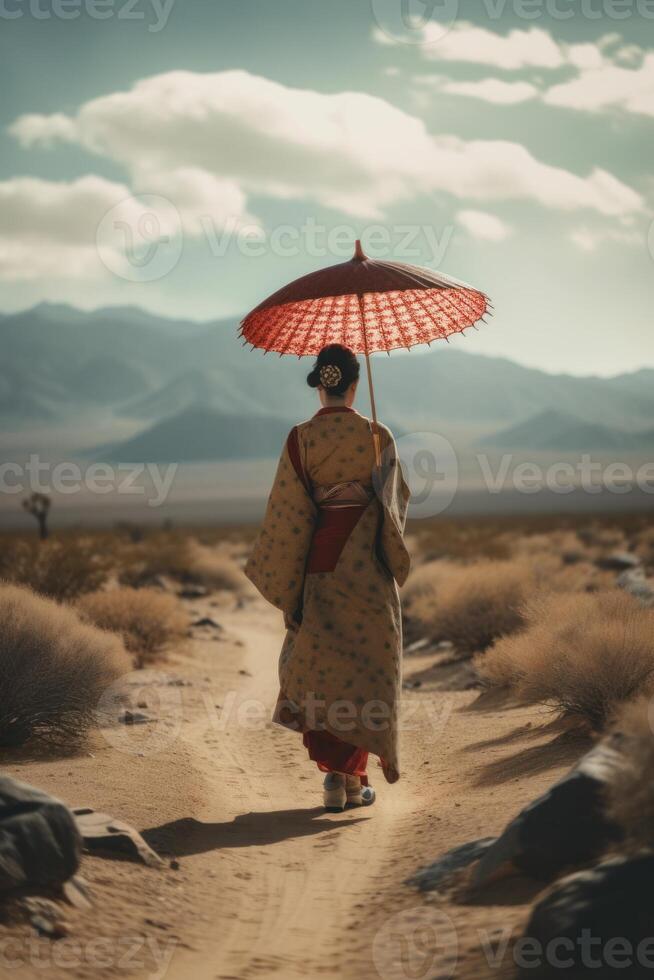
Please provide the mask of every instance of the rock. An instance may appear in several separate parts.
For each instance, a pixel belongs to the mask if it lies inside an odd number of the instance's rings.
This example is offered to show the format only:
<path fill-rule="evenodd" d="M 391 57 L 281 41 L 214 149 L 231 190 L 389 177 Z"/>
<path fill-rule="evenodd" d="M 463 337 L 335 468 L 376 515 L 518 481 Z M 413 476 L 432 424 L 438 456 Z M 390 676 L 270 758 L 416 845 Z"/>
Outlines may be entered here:
<path fill-rule="evenodd" d="M 205 597 L 208 593 L 208 590 L 203 586 L 199 585 L 187 584 L 178 591 L 178 596 L 183 599 L 193 599 Z"/>
<path fill-rule="evenodd" d="M 4 776 L 0 776 L 0 895 L 18 888 L 35 888 L 59 885 L 74 875 L 79 866 L 81 855 L 81 840 L 73 815 L 66 805 L 36 788 Z"/>
<path fill-rule="evenodd" d="M 574 769 L 545 793 L 523 809 L 482 857 L 472 876 L 472 891 L 477 890 L 503 876 L 520 872 L 538 879 L 552 880 L 564 869 L 583 864 L 600 855 L 608 845 L 621 839 L 621 830 L 605 815 L 604 788 L 614 767 L 620 764 L 620 735 L 602 742 L 585 755 Z"/>
<path fill-rule="evenodd" d="M 611 571 L 623 571 L 637 568 L 640 564 L 639 558 L 634 554 L 627 552 L 619 552 L 607 556 L 599 557 L 595 563 L 599 569 Z"/>
<path fill-rule="evenodd" d="M 422 681 L 419 679 L 408 679 L 403 682 L 403 688 L 409 690 L 420 688 L 422 685 Z"/>
<path fill-rule="evenodd" d="M 65 900 L 71 905 L 79 909 L 86 910 L 92 906 L 90 889 L 85 879 L 78 875 L 76 875 L 68 881 L 65 882 L 62 889 Z"/>
<path fill-rule="evenodd" d="M 418 652 L 423 649 L 430 646 L 431 642 L 428 637 L 423 637 L 408 644 L 404 649 L 404 653 L 407 654 Z"/>
<path fill-rule="evenodd" d="M 35 931 L 41 936 L 55 941 L 63 938 L 69 934 L 69 927 L 58 905 L 53 900 L 32 896 L 22 899 L 21 903 L 28 915 L 30 923 Z"/>
<path fill-rule="evenodd" d="M 432 891 L 447 883 L 453 874 L 468 866 L 481 857 L 497 839 L 493 837 L 488 837 L 467 843 L 448 851 L 430 865 L 420 870 L 408 880 L 407 884 L 415 886 L 421 891 Z"/>
<path fill-rule="evenodd" d="M 120 714 L 118 718 L 119 722 L 127 725 L 144 724 L 152 720 L 149 716 L 139 711 L 135 711 L 125 708 Z"/>
<path fill-rule="evenodd" d="M 30 916 L 30 922 L 32 926 L 39 935 L 54 940 L 61 939 L 68 935 L 69 930 L 67 924 L 62 920 L 58 918 L 51 918 L 41 914 L 34 914 Z"/>
<path fill-rule="evenodd" d="M 193 627 L 207 627 L 221 631 L 223 631 L 223 627 L 211 617 L 205 616 L 194 621 L 192 624 Z"/>
<path fill-rule="evenodd" d="M 654 941 L 652 937 L 652 923 L 654 916 L 652 885 L 654 878 L 654 855 L 646 852 L 629 857 L 619 857 L 602 863 L 591 870 L 580 872 L 565 878 L 535 906 L 523 937 L 514 951 L 520 980 L 560 980 L 561 975 L 576 979 L 588 976 L 601 980 L 617 977 L 651 979 L 654 968 Z M 520 962 L 520 949 L 523 941 L 531 952 L 524 962 Z M 540 949 L 540 964 L 534 963 Z"/>
<path fill-rule="evenodd" d="M 654 580 L 646 578 L 642 568 L 623 571 L 618 577 L 616 581 L 617 586 L 623 589 L 636 598 L 642 603 L 647 606 L 654 605 Z"/>
<path fill-rule="evenodd" d="M 163 861 L 136 830 L 127 823 L 87 807 L 76 807 L 73 812 L 79 832 L 87 848 L 94 851 L 116 853 L 141 861 L 151 867 L 163 867 Z"/>

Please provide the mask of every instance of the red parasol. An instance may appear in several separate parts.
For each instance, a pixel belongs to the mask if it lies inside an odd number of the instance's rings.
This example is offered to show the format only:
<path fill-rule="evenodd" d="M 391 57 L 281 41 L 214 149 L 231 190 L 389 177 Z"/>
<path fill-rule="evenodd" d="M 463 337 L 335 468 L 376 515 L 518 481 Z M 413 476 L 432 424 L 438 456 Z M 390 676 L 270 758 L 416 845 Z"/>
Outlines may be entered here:
<path fill-rule="evenodd" d="M 379 439 L 376 429 L 377 418 L 369 355 L 375 352 L 406 348 L 448 337 L 476 324 L 489 311 L 490 301 L 484 293 L 439 273 L 421 267 L 367 258 L 358 240 L 352 259 L 297 279 L 271 295 L 245 317 L 241 323 L 240 334 L 254 347 L 283 354 L 316 355 L 327 344 L 340 343 L 366 358 L 377 460 L 379 463 Z"/>

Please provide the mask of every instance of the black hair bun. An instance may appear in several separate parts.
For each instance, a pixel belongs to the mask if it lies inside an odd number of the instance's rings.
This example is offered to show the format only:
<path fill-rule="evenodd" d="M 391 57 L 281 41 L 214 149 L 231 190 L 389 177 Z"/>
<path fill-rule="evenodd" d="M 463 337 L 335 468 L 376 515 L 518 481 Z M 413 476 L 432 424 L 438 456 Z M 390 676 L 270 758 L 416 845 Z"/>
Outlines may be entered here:
<path fill-rule="evenodd" d="M 339 344 L 331 344 L 322 349 L 311 372 L 307 375 L 307 384 L 314 389 L 321 386 L 331 395 L 338 397 L 343 395 L 352 384 L 359 379 L 360 367 L 357 357 L 349 348 Z"/>

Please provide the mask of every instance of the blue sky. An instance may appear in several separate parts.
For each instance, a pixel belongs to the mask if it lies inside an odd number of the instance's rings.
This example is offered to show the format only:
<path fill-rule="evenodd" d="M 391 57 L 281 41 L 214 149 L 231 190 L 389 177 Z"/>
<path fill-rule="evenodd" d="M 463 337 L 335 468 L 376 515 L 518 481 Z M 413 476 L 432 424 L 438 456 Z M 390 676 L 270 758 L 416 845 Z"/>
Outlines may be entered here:
<path fill-rule="evenodd" d="M 99 0 L 1 0 L 0 84 L 4 93 L 0 136 L 0 309 L 13 311 L 47 299 L 88 307 L 133 303 L 162 314 L 204 319 L 242 313 L 288 279 L 344 258 L 358 235 L 371 254 L 434 266 L 488 291 L 497 307 L 494 322 L 455 342 L 473 351 L 502 355 L 551 371 L 609 374 L 653 365 L 654 233 L 650 231 L 654 205 L 654 2 L 650 0 L 441 0 L 428 4 L 407 0 L 413 21 L 402 22 L 400 0 Z"/>

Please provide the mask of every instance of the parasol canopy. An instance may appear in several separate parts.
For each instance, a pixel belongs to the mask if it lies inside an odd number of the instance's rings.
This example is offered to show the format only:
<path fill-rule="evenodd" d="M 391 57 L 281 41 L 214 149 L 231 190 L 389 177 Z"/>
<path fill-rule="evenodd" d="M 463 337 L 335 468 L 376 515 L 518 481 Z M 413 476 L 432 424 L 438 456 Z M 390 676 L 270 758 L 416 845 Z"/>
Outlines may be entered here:
<path fill-rule="evenodd" d="M 376 431 L 377 418 L 369 357 L 371 353 L 411 347 L 449 337 L 473 326 L 490 311 L 490 300 L 482 291 L 424 267 L 367 258 L 358 240 L 352 259 L 302 277 L 281 288 L 248 313 L 241 323 L 240 335 L 254 347 L 283 354 L 316 356 L 324 346 L 338 342 L 356 353 L 365 354 L 374 426 Z M 378 435 L 375 441 L 378 462 Z"/>
<path fill-rule="evenodd" d="M 462 332 L 482 318 L 489 311 L 489 299 L 484 293 L 439 273 L 416 266 L 367 258 L 358 241 L 353 259 L 299 278 L 272 294 L 243 319 L 240 334 L 255 347 L 284 354 L 315 355 L 327 344 L 341 343 L 360 355 L 411 347 Z"/>

